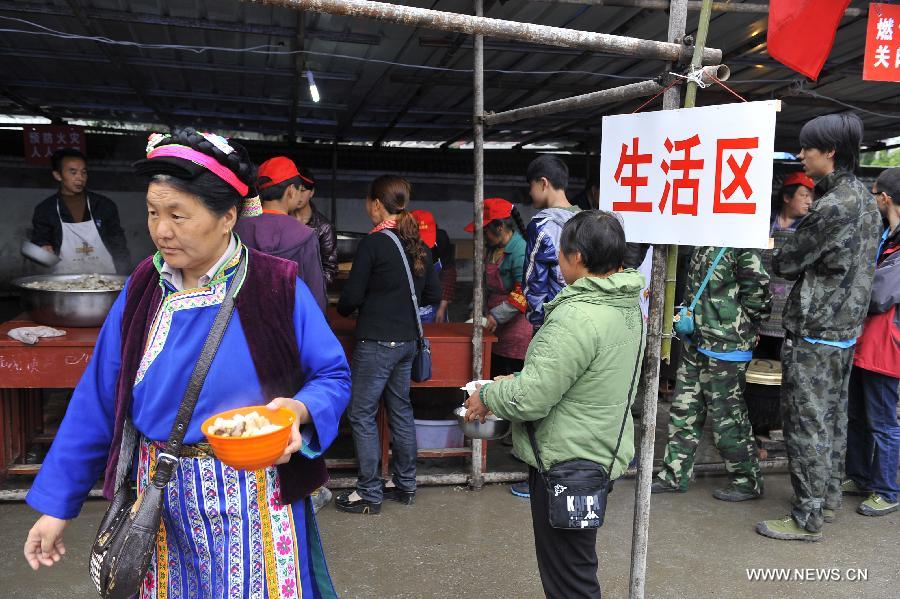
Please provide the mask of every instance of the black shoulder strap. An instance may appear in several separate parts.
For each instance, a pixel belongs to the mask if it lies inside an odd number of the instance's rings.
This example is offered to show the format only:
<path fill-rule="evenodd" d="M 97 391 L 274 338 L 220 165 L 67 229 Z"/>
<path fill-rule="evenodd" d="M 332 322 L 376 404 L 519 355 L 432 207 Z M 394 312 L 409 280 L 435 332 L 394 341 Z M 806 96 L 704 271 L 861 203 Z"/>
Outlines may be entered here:
<path fill-rule="evenodd" d="M 420 315 L 417 296 L 411 271 L 406 254 L 399 239 L 396 234 L 388 229 L 383 229 L 381 233 L 384 233 L 393 240 L 399 251 L 406 270 L 415 315 L 417 322 L 418 336 L 421 340 L 424 336 Z"/>
<path fill-rule="evenodd" d="M 174 467 L 180 454 L 184 438 L 202 388 L 212 362 L 217 352 L 234 310 L 234 296 L 246 276 L 248 258 L 243 256 L 209 332 L 193 370 L 174 422 L 163 453 L 158 454 L 156 472 L 152 483 L 159 487 L 165 486 L 172 476 Z"/>
<path fill-rule="evenodd" d="M 644 319 L 641 313 L 639 317 L 640 320 L 641 332 L 639 340 L 638 353 L 634 368 L 630 387 L 626 401 L 624 413 L 612 459 L 608 471 L 610 475 L 614 466 L 620 446 L 631 403 L 632 394 L 639 376 L 639 369 L 642 359 L 642 353 L 640 350 L 640 344 L 643 343 L 644 331 Z M 526 423 L 526 428 L 534 454 L 539 471 L 543 473 L 545 470 L 540 456 L 536 439 L 534 423 L 532 420 Z"/>

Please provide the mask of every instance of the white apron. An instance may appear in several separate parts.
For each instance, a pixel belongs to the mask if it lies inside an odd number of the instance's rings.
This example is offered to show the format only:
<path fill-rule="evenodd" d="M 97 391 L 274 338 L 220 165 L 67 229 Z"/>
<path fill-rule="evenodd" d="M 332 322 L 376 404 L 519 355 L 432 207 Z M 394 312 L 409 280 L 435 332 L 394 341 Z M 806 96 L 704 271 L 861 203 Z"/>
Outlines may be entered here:
<path fill-rule="evenodd" d="M 67 223 L 62 221 L 59 206 L 59 198 L 56 206 L 62 228 L 62 237 L 59 256 L 61 261 L 53 267 L 53 273 L 58 274 L 114 274 L 116 269 L 111 255 L 104 245 L 93 219 L 89 197 L 86 197 L 86 208 L 90 217 L 87 221 L 79 223 Z"/>

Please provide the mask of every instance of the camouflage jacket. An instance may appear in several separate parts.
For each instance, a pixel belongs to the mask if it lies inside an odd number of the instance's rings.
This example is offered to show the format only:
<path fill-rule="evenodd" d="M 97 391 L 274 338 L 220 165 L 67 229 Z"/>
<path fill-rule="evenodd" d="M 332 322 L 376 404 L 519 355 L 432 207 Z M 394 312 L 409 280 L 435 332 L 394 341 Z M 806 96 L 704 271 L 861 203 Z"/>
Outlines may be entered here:
<path fill-rule="evenodd" d="M 868 310 L 876 256 L 882 231 L 881 220 L 874 198 L 866 187 L 850 172 L 834 172 L 818 182 L 817 189 L 822 195 L 813 205 L 793 236 L 773 254 L 773 269 L 778 275 L 795 282 L 783 313 L 783 328 L 796 336 L 838 341 L 857 338 L 861 333 L 863 322 Z"/>
<path fill-rule="evenodd" d="M 756 343 L 758 323 L 770 311 L 771 299 L 769 288 L 769 276 L 763 264 L 760 251 L 749 249 L 728 248 L 719 262 L 694 311 L 695 331 L 691 340 L 701 347 L 717 352 L 742 351 L 752 350 Z M 691 256 L 684 303 L 689 305 L 721 248 L 705 246 L 695 248 Z"/>

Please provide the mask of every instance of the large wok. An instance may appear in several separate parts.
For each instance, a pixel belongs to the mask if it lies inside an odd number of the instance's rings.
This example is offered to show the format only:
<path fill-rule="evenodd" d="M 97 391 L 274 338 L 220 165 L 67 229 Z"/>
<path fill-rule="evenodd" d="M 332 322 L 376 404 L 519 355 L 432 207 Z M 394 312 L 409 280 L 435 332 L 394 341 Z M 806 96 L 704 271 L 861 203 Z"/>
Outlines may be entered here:
<path fill-rule="evenodd" d="M 366 237 L 366 233 L 346 232 L 337 232 L 337 250 L 339 262 L 349 262 L 353 260 L 361 240 Z"/>
<path fill-rule="evenodd" d="M 12 281 L 12 285 L 18 288 L 23 306 L 35 322 L 48 325 L 70 327 L 97 327 L 102 324 L 121 290 L 69 290 L 65 291 L 36 289 L 24 286 L 23 284 L 37 282 L 57 282 L 61 283 L 82 280 L 86 275 L 42 275 L 22 277 Z M 123 286 L 127 277 L 118 275 L 102 275 L 103 279 Z"/>

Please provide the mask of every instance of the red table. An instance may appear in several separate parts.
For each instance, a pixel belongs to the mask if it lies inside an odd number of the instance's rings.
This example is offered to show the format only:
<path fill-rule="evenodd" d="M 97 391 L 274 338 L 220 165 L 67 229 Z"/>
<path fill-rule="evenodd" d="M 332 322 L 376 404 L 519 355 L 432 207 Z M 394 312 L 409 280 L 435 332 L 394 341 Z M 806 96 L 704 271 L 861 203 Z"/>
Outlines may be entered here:
<path fill-rule="evenodd" d="M 16 464 L 24 455 L 28 441 L 41 437 L 43 430 L 40 396 L 36 389 L 57 388 L 74 388 L 92 356 L 99 328 L 66 328 L 67 336 L 41 339 L 35 346 L 25 345 L 8 337 L 7 332 L 13 328 L 36 325 L 22 316 L 0 325 L 0 483 L 9 474 L 34 474 L 40 465 Z M 418 387 L 436 387 L 453 388 L 462 386 L 470 380 L 472 359 L 472 324 L 452 324 L 424 325 L 426 336 L 432 341 L 433 379 L 424 383 L 412 383 Z M 355 321 L 329 311 L 328 316 L 333 329 L 349 358 L 353 354 Z M 471 456 L 472 451 L 468 448 L 420 451 L 420 457 L 426 458 Z M 386 472 L 388 462 L 389 432 L 384 418 L 380 418 L 383 460 L 383 467 Z M 490 372 L 491 345 L 497 338 L 485 335 L 484 344 L 484 372 Z M 355 460 L 331 460 L 331 467 L 350 467 Z M 481 471 L 486 466 L 486 453 L 482 450 Z"/>

